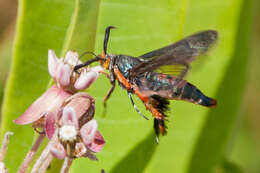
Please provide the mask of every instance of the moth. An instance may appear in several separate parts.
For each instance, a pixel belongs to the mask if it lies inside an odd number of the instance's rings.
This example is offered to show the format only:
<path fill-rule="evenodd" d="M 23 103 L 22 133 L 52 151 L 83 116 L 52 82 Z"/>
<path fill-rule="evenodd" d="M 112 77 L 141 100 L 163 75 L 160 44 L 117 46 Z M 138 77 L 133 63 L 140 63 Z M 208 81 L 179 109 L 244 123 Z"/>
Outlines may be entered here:
<path fill-rule="evenodd" d="M 199 56 L 205 54 L 216 41 L 218 37 L 217 31 L 211 30 L 203 31 L 187 37 L 177 42 L 164 47 L 136 57 L 121 54 L 117 55 L 107 53 L 107 46 L 111 29 L 116 27 L 110 26 L 106 28 L 103 46 L 104 49 L 102 53 L 94 58 L 82 64 L 76 65 L 73 70 L 77 72 L 81 68 L 89 65 L 94 62 L 99 61 L 103 68 L 107 69 L 109 73 L 107 76 L 111 82 L 111 87 L 104 99 L 104 106 L 111 95 L 115 88 L 116 80 L 122 88 L 126 90 L 133 106 L 138 113 L 145 118 L 146 118 L 137 107 L 132 98 L 132 94 L 136 94 L 141 100 L 145 106 L 151 113 L 154 119 L 154 128 L 157 138 L 159 134 L 166 135 L 166 126 L 165 121 L 167 117 L 166 113 L 169 109 L 169 100 L 182 100 L 210 108 L 214 108 L 216 105 L 216 100 L 205 95 L 195 86 L 183 79 L 189 70 L 192 62 Z"/>

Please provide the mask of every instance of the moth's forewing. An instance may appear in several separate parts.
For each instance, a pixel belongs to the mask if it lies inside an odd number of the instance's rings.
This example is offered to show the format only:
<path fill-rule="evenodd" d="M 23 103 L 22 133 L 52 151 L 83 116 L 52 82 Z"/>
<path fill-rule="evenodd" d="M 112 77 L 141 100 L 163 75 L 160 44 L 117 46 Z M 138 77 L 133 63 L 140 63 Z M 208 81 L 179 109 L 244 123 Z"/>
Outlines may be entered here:
<path fill-rule="evenodd" d="M 211 30 L 206 30 L 208 31 L 203 31 L 192 35 L 185 38 L 177 42 L 162 48 L 149 52 L 138 57 L 145 59 L 150 59 L 152 58 L 161 56 L 161 55 L 169 53 L 180 48 L 182 49 L 184 47 L 187 49 L 195 48 L 196 49 L 204 52 L 208 50 L 208 49 L 217 39 L 218 35 L 217 31 Z"/>
<path fill-rule="evenodd" d="M 208 51 L 210 47 L 214 44 L 218 36 L 217 32 L 212 30 L 208 30 L 195 34 L 168 46 L 156 50 L 145 54 L 139 57 L 145 60 L 138 65 L 133 68 L 130 73 L 132 77 L 133 76 L 139 75 L 144 73 L 148 71 L 153 71 L 164 68 L 165 65 L 168 68 L 163 73 L 172 74 L 175 76 L 184 77 L 186 73 L 189 69 L 190 63 L 198 56 L 202 55 Z M 172 68 L 168 67 L 172 64 Z"/>

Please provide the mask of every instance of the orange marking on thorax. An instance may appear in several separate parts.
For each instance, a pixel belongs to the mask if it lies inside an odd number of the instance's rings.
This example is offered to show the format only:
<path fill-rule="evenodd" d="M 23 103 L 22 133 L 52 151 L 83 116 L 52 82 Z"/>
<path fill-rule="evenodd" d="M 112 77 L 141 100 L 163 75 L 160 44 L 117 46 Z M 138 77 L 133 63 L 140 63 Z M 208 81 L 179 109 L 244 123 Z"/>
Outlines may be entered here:
<path fill-rule="evenodd" d="M 109 68 L 110 60 L 108 57 L 105 62 L 102 64 L 103 68 L 108 69 Z"/>
<path fill-rule="evenodd" d="M 119 70 L 117 66 L 115 66 L 114 69 L 114 73 L 119 82 L 122 83 L 127 90 L 131 90 L 132 89 L 132 85 L 131 84 L 123 75 Z"/>

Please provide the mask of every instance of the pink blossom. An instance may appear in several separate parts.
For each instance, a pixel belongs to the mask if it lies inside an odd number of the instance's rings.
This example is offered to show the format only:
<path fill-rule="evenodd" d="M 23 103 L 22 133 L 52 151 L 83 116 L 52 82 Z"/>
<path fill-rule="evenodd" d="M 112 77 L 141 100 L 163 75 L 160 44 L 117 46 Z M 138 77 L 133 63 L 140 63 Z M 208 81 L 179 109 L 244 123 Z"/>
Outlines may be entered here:
<path fill-rule="evenodd" d="M 58 85 L 67 91 L 70 92 L 74 93 L 80 90 L 83 90 L 89 87 L 98 77 L 100 72 L 103 72 L 104 70 L 101 66 L 97 66 L 92 68 L 84 68 L 79 71 L 79 74 L 73 72 L 73 67 L 82 62 L 78 59 L 78 55 L 76 52 L 68 51 L 64 59 L 60 58 L 60 59 L 56 56 L 53 50 L 49 50 L 48 55 L 48 69 L 50 74 L 54 79 Z"/>
<path fill-rule="evenodd" d="M 99 75 L 99 73 L 103 71 L 102 67 L 98 66 L 91 68 L 85 68 L 79 71 L 79 74 L 72 71 L 76 64 L 81 63 L 78 58 L 78 54 L 76 52 L 68 51 L 64 59 L 62 58 L 57 58 L 53 50 L 48 50 L 48 68 L 49 74 L 53 77 L 56 82 L 57 83 L 50 88 L 41 96 L 19 117 L 14 121 L 17 124 L 23 125 L 27 124 L 32 123 L 34 128 L 43 128 L 44 132 L 46 133 L 48 138 L 51 139 L 53 135 L 56 130 L 56 126 L 54 125 L 57 121 L 62 105 L 73 104 L 77 115 L 82 115 L 82 112 L 94 112 L 94 105 L 92 108 L 89 104 L 89 100 L 93 98 L 87 100 L 82 97 L 77 97 L 77 104 L 75 102 L 73 94 L 80 90 L 83 90 L 87 88 L 96 80 Z M 88 117 L 88 121 L 94 117 L 92 113 L 92 117 Z M 70 96 L 72 98 L 65 102 Z M 95 104 L 92 101 L 91 104 Z"/>
<path fill-rule="evenodd" d="M 32 104 L 22 115 L 15 120 L 14 121 L 16 124 L 23 125 L 27 124 L 32 123 L 34 128 L 44 128 L 44 131 L 49 130 L 50 132 L 50 126 L 48 129 L 48 124 L 45 123 L 47 118 L 48 122 L 52 121 L 55 122 L 56 120 L 56 116 L 58 113 L 60 108 L 65 100 L 71 96 L 73 94 L 66 92 L 62 89 L 55 85 L 50 88 Z M 51 132 L 46 133 L 50 135 Z M 56 129 L 52 129 L 53 132 Z M 51 135 L 47 137 L 51 138 Z"/>
<path fill-rule="evenodd" d="M 62 114 L 58 124 L 59 128 L 58 128 L 56 133 L 58 138 L 51 139 L 55 141 L 50 143 L 50 151 L 55 157 L 59 159 L 63 159 L 66 157 L 86 157 L 93 158 L 92 152 L 100 152 L 103 147 L 105 143 L 104 139 L 98 130 L 97 132 L 98 125 L 97 121 L 93 119 L 86 122 L 81 126 L 79 124 L 79 119 L 82 116 L 90 116 L 87 114 L 77 115 L 75 108 L 71 106 L 65 106 L 62 112 Z M 85 95 L 85 99 L 90 96 Z M 80 94 L 79 97 L 83 97 Z"/>
<path fill-rule="evenodd" d="M 49 50 L 48 55 L 48 70 L 50 75 L 56 83 L 51 87 L 41 96 L 19 117 L 14 121 L 16 124 L 23 125 L 32 123 L 34 129 L 42 128 L 43 130 L 27 155 L 18 172 L 24 172 L 28 167 L 41 143 L 46 135 L 50 141 L 49 145 L 45 149 L 38 160 L 36 162 L 33 170 L 37 170 L 41 167 L 42 170 L 46 170 L 52 159 L 51 152 L 53 156 L 59 159 L 65 159 L 64 165 L 66 169 L 66 159 L 71 161 L 76 157 L 87 157 L 93 160 L 97 160 L 93 153 L 100 152 L 105 143 L 104 138 L 97 129 L 98 125 L 95 119 L 93 119 L 95 111 L 95 102 L 93 98 L 86 93 L 78 92 L 87 88 L 97 79 L 100 73 L 104 73 L 101 66 L 82 68 L 76 74 L 73 70 L 75 65 L 81 63 L 76 52 L 69 51 L 64 58 L 57 58 L 53 50 Z M 67 166 L 70 165 L 68 161 Z"/>

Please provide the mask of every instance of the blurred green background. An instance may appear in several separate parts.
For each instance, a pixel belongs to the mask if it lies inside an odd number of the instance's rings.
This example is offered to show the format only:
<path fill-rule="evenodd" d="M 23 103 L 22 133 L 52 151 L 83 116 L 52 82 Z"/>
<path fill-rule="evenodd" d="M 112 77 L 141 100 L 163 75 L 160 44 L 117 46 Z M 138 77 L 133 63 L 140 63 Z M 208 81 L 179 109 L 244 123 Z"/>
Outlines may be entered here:
<path fill-rule="evenodd" d="M 260 173 L 260 125 L 259 127 L 260 118 L 259 114 L 260 110 L 260 79 L 259 75 L 260 71 L 259 64 L 260 66 L 260 25 L 259 21 L 260 15 L 260 2 L 257 0 L 253 1 L 254 4 L 251 12 L 253 13 L 252 18 L 253 23 L 251 31 L 252 33 L 252 37 L 250 49 L 250 54 L 248 67 L 249 71 L 246 83 L 246 90 L 243 98 L 241 101 L 240 118 L 238 119 L 236 131 L 234 135 L 234 139 L 227 153 L 229 152 L 227 160 L 233 164 L 241 168 L 244 172 L 253 173 Z M 1 103 L 2 103 L 3 94 L 12 58 L 13 38 L 14 39 L 16 20 L 17 12 L 17 1 L 13 0 L 7 0 L 3 1 L 0 1 L 0 93 Z M 101 35 L 101 39 L 98 39 L 99 43 L 103 39 Z M 222 36 L 221 41 L 226 40 Z M 99 30 L 99 33 L 104 32 Z M 239 75 L 236 79 L 239 80 Z"/>

